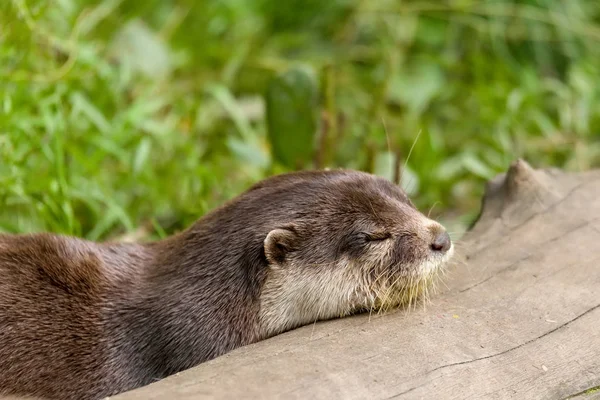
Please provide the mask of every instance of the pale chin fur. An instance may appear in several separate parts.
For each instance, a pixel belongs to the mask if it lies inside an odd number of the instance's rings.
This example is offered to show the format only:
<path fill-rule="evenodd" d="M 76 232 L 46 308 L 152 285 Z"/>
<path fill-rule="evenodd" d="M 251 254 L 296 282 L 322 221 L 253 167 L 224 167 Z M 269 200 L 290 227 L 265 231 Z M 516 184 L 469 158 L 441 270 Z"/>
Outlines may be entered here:
<path fill-rule="evenodd" d="M 345 316 L 350 314 L 358 309 L 374 307 L 376 298 L 363 270 L 346 259 L 338 261 L 336 265 L 330 268 L 320 268 L 316 265 L 314 269 L 296 268 L 292 266 L 282 267 L 272 267 L 271 274 L 262 290 L 259 317 L 259 334 L 261 338 L 266 338 L 285 331 L 322 320 Z M 454 244 L 443 256 L 432 256 L 412 270 L 417 272 L 415 282 L 419 282 L 423 278 L 431 278 L 449 261 L 454 252 Z"/>
<path fill-rule="evenodd" d="M 445 254 L 441 256 L 435 255 L 430 257 L 416 268 L 419 272 L 421 276 L 430 276 L 437 271 L 444 267 L 450 260 L 454 254 L 454 244 L 451 244 L 451 246 Z"/>
<path fill-rule="evenodd" d="M 290 267 L 286 268 L 274 267 L 271 272 L 272 276 L 266 282 L 261 294 L 261 301 L 259 317 L 259 328 L 262 337 L 268 337 L 294 328 L 321 320 L 344 316 L 351 312 L 359 294 L 359 287 L 364 287 L 365 283 L 359 273 L 358 269 L 352 268 L 345 262 L 339 262 L 336 266 L 329 268 L 315 268 L 312 274 L 306 269 Z"/>

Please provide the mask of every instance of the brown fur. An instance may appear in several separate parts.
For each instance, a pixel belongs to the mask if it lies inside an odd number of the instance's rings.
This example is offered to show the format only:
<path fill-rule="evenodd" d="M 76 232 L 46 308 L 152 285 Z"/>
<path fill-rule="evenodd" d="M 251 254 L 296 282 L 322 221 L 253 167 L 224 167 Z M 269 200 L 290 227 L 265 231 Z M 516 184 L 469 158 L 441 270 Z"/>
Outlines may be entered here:
<path fill-rule="evenodd" d="M 382 179 L 350 170 L 284 174 L 261 182 L 248 191 L 202 218 L 186 231 L 161 241 L 143 244 L 97 243 L 53 234 L 0 235 L 0 394 L 26 395 L 56 399 L 97 399 L 142 386 L 245 345 L 314 320 L 334 317 L 338 309 L 349 312 L 369 307 L 362 300 L 380 272 L 390 276 L 418 276 L 422 264 L 443 262 L 427 246 L 444 229 L 417 212 L 401 189 Z M 365 240 L 365 231 L 386 237 Z M 299 297 L 284 295 L 295 292 Z"/>

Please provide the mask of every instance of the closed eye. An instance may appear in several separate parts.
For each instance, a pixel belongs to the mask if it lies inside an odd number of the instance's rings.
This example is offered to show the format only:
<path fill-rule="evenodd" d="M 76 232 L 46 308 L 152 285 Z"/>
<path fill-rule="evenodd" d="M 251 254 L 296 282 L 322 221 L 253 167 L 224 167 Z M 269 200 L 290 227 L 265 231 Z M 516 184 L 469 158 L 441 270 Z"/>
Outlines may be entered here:
<path fill-rule="evenodd" d="M 373 232 L 371 233 L 366 233 L 366 239 L 369 241 L 383 241 L 388 239 L 391 238 L 391 234 L 388 232 Z"/>
<path fill-rule="evenodd" d="M 340 245 L 340 252 L 348 253 L 355 257 L 360 256 L 364 252 L 369 250 L 370 246 L 369 244 L 380 243 L 392 237 L 391 234 L 383 231 L 375 231 L 373 232 L 357 232 L 347 237 Z"/>

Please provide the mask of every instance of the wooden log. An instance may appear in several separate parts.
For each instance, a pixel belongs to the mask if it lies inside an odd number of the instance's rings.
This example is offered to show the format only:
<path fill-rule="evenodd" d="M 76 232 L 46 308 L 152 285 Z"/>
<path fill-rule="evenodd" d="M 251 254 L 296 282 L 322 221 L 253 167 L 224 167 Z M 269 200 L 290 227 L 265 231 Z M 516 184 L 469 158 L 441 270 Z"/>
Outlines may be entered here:
<path fill-rule="evenodd" d="M 272 399 L 587 399 L 600 397 L 593 389 L 600 386 L 600 171 L 565 173 L 555 170 L 535 170 L 519 159 L 509 170 L 488 184 L 479 220 L 457 245 L 459 252 L 445 282 L 430 303 L 381 315 L 361 315 L 307 326 L 237 350 L 194 368 L 145 387 L 112 398 L 122 400 L 147 399 Z"/>

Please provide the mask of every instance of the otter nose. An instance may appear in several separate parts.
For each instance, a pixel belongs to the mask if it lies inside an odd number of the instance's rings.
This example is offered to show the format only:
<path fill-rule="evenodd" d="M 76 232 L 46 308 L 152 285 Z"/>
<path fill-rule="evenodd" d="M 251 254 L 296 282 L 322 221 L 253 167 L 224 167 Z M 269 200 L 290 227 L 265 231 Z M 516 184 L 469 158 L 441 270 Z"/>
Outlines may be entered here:
<path fill-rule="evenodd" d="M 447 232 L 443 230 L 443 232 L 437 234 L 430 246 L 432 250 L 437 251 L 444 253 L 448 251 L 450 249 L 451 245 L 451 241 L 449 236 Z"/>

